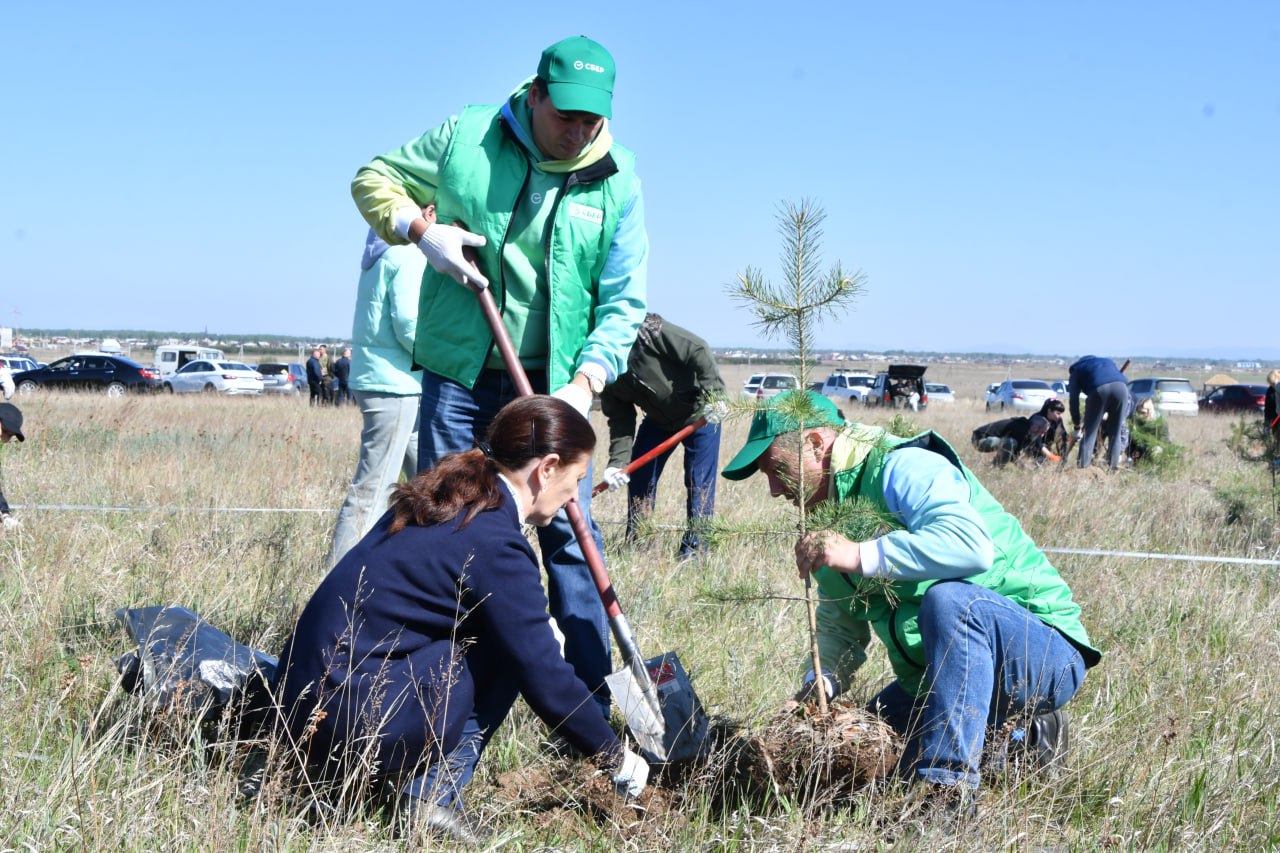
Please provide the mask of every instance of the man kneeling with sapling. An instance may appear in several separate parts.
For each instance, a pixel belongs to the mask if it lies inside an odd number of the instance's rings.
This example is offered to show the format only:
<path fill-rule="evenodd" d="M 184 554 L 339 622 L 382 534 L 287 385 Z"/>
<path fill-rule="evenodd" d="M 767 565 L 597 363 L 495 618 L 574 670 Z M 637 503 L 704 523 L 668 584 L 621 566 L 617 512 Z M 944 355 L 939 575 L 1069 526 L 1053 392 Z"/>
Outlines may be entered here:
<path fill-rule="evenodd" d="M 980 763 L 988 727 L 1011 727 L 1035 764 L 1059 764 L 1067 746 L 1067 718 L 1063 708 L 1102 655 L 1091 646 L 1069 587 L 1016 520 L 988 492 L 943 439 L 930 431 L 906 440 L 875 426 L 844 422 L 833 403 L 811 392 L 786 392 L 755 412 L 746 443 L 722 473 L 729 480 L 742 480 L 759 470 L 766 475 L 772 497 L 784 496 L 811 510 L 828 501 L 851 503 L 863 498 L 878 510 L 890 532 L 859 542 L 831 529 L 807 533 L 794 547 L 800 578 L 812 577 L 818 586 L 817 624 L 822 673 L 807 672 L 799 699 L 821 688 L 833 699 L 865 661 L 872 631 L 884 645 L 896 678 L 867 705 L 905 739 L 900 771 L 918 785 L 912 793 L 912 808 L 967 816 L 975 812 Z"/>

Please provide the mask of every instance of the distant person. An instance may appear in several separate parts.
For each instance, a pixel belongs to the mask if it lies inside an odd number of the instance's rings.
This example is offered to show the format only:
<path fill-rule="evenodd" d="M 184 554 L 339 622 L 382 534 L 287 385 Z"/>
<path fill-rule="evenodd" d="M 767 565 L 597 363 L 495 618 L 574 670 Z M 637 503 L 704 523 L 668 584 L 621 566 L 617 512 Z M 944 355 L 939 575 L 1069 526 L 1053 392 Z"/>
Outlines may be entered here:
<path fill-rule="evenodd" d="M 1069 396 L 1071 417 L 1077 440 L 1080 444 L 1078 455 L 1079 468 L 1087 468 L 1092 462 L 1093 454 L 1104 416 L 1107 420 L 1107 435 L 1110 441 L 1109 466 L 1113 472 L 1119 468 L 1123 450 L 1121 435 L 1129 398 L 1128 388 L 1123 374 L 1112 360 L 1090 355 L 1082 358 L 1070 366 L 1067 390 Z M 1079 401 L 1082 394 L 1087 399 L 1083 419 L 1081 419 Z"/>
<path fill-rule="evenodd" d="M 1052 398 L 1045 401 L 1037 414 L 1048 422 L 1049 426 L 1044 438 L 1044 446 L 1057 455 L 1066 453 L 1068 446 L 1066 426 L 1063 419 L 1066 409 L 1066 404 L 1061 400 Z"/>
<path fill-rule="evenodd" d="M 1049 429 L 1049 420 L 1039 415 L 1029 417 L 1012 417 L 981 426 L 972 431 L 971 440 L 975 448 L 982 452 L 994 452 L 993 466 L 1002 467 L 1011 462 L 1026 459 L 1037 465 L 1050 461 L 1059 461 L 1061 457 L 1051 451 L 1044 443 Z"/>
<path fill-rule="evenodd" d="M 20 442 L 25 442 L 25 437 L 22 431 L 23 415 L 16 405 L 8 403 L 0 403 L 0 451 L 3 451 L 4 447 L 11 439 L 15 438 Z M 10 508 L 4 496 L 2 489 L 0 489 L 0 526 L 5 531 L 17 530 L 22 526 L 21 522 L 10 513 Z M 4 456 L 0 452 L 0 458 Z"/>
<path fill-rule="evenodd" d="M 361 264 L 352 331 L 351 386 L 363 420 L 359 460 L 336 524 L 328 564 L 333 567 L 387 510 L 395 487 L 401 476 L 408 480 L 417 473 L 419 408 L 421 391 L 421 370 L 413 370 L 413 352 L 421 279 L 427 260 L 414 246 L 389 246 L 370 230 Z"/>
<path fill-rule="evenodd" d="M 333 368 L 335 383 L 335 405 L 343 405 L 352 401 L 349 383 L 351 368 L 351 356 L 353 351 L 349 348 L 345 348 L 339 358 L 335 360 Z"/>
<path fill-rule="evenodd" d="M 609 424 L 610 443 L 609 466 L 603 478 L 612 490 L 628 484 L 627 538 L 634 537 L 637 519 L 653 511 L 658 481 L 674 447 L 637 469 L 629 478 L 624 470 L 629 462 L 644 455 L 682 429 L 706 415 L 707 423 L 679 442 L 684 447 L 684 481 L 687 493 L 686 508 L 688 527 L 681 540 L 679 559 L 687 559 L 707 549 L 699 529 L 702 522 L 713 514 L 720 439 L 720 422 L 728 408 L 722 399 L 717 406 L 709 401 L 725 395 L 725 387 L 710 347 L 701 338 L 654 313 L 648 313 L 629 354 L 626 372 L 601 392 L 601 409 Z M 636 408 L 645 414 L 637 429 Z"/>
<path fill-rule="evenodd" d="M 309 401 L 312 406 L 323 404 L 324 400 L 323 386 L 324 380 L 324 371 L 322 361 L 322 351 L 320 347 L 316 347 L 305 365 L 310 395 Z"/>
<path fill-rule="evenodd" d="M 436 466 L 397 488 L 390 512 L 333 568 L 308 601 L 280 655 L 275 692 L 285 715 L 291 751 L 304 756 L 310 777 L 352 789 L 385 790 L 398 797 L 398 809 L 412 820 L 469 845 L 483 840 L 485 831 L 463 811 L 462 792 L 474 766 L 433 771 L 464 740 L 471 741 L 477 761 L 519 694 L 544 723 L 580 751 L 609 767 L 619 791 L 637 797 L 646 785 L 648 764 L 621 743 L 584 684 L 563 658 L 547 617 L 547 604 L 536 559 L 523 525 L 546 526 L 579 491 L 597 439 L 589 423 L 566 401 L 540 395 L 519 398 L 499 411 L 476 449 L 443 457 Z"/>
<path fill-rule="evenodd" d="M 327 405 L 333 404 L 335 397 L 335 384 L 333 370 L 334 360 L 328 351 L 327 345 L 321 343 L 319 347 L 320 351 L 319 359 L 322 366 L 322 379 L 321 386 L 322 402 Z"/>
<path fill-rule="evenodd" d="M 1280 369 L 1270 371 L 1267 377 L 1268 386 L 1264 396 L 1264 423 L 1272 438 L 1273 448 L 1280 442 L 1280 411 L 1277 406 L 1277 385 L 1280 381 Z"/>

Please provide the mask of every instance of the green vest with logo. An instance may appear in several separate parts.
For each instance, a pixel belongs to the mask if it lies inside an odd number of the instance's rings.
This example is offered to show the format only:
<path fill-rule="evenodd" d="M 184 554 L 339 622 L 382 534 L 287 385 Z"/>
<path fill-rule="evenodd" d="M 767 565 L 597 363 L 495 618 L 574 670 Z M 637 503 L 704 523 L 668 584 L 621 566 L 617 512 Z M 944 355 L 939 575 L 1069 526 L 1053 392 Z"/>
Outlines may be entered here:
<path fill-rule="evenodd" d="M 635 162 L 631 152 L 614 142 L 605 158 L 566 176 L 547 230 L 544 281 L 549 293 L 548 390 L 555 390 L 572 380 L 578 357 L 594 325 L 598 282 L 623 209 L 632 192 Z M 440 178 L 435 200 L 437 219 L 444 223 L 458 223 L 486 238 L 486 245 L 476 250 L 500 313 L 506 297 L 505 276 L 501 256 L 512 217 L 532 167 L 526 151 L 500 120 L 499 107 L 467 107 L 458 119 L 440 167 Z M 428 266 L 424 274 L 413 359 L 419 366 L 473 388 L 494 341 L 474 293 Z"/>
<path fill-rule="evenodd" d="M 908 447 L 919 447 L 941 454 L 961 471 L 970 489 L 970 502 L 988 529 L 995 547 L 992 569 L 963 579 L 1005 596 L 1066 636 L 1083 655 L 1088 666 L 1094 666 L 1102 655 L 1090 645 L 1088 635 L 1080 621 L 1080 608 L 1072 599 L 1070 588 L 1012 515 L 1007 512 L 960 461 L 953 448 L 936 433 L 927 432 L 910 439 L 889 436 L 869 453 L 863 464 L 833 474 L 836 500 L 843 501 L 862 496 L 872 501 L 889 517 L 883 494 L 885 464 L 889 453 Z M 868 622 L 885 647 L 898 683 L 912 696 L 924 693 L 925 658 L 917 617 L 926 590 L 938 581 L 889 581 L 883 578 L 863 578 L 833 571 L 824 567 L 814 574 L 822 595 L 842 604 L 853 619 Z"/>

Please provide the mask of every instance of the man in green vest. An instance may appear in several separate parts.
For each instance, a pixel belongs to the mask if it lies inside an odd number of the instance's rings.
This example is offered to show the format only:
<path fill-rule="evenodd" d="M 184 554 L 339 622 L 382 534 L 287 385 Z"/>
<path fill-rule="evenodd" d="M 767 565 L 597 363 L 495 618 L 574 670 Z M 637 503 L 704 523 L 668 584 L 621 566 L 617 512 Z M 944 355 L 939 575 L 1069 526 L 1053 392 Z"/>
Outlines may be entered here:
<path fill-rule="evenodd" d="M 812 577 L 819 589 L 818 635 L 822 671 L 816 674 L 806 663 L 801 698 L 820 688 L 834 699 L 865 661 L 872 632 L 884 645 L 896 678 L 868 704 L 906 739 L 900 769 L 923 786 L 921 801 L 967 812 L 973 807 L 987 728 L 1012 726 L 1014 740 L 1021 740 L 1034 763 L 1058 764 L 1068 743 L 1064 705 L 1077 693 L 1085 672 L 1102 657 L 1090 643 L 1068 586 L 1019 524 L 976 479 L 942 438 L 930 432 L 905 440 L 874 426 L 844 423 L 832 402 L 811 392 L 788 392 L 774 398 L 754 414 L 746 444 L 722 472 L 727 479 L 740 480 L 762 470 L 772 493 L 812 509 L 825 501 L 852 502 L 862 498 L 881 520 L 879 533 L 845 536 L 837 529 L 809 532 L 796 543 L 795 555 L 800 578 Z"/>
<path fill-rule="evenodd" d="M 423 277 L 413 355 L 414 365 L 423 368 L 418 457 L 420 469 L 432 468 L 443 455 L 470 449 L 483 436 L 492 418 L 516 393 L 471 287 L 489 288 L 534 391 L 564 398 L 586 418 L 595 395 L 626 370 L 626 358 L 645 314 L 648 243 L 634 154 L 613 141 L 609 126 L 616 67 L 607 49 L 580 35 L 557 42 L 543 51 L 535 75 L 525 80 L 498 106 L 472 106 L 398 149 L 379 156 L 358 171 L 352 183 L 353 199 L 376 235 L 391 245 L 416 244 L 429 262 Z M 603 680 L 611 669 L 607 620 L 581 550 L 564 513 L 537 533 L 548 580 L 549 609 L 565 638 L 565 656 L 608 715 L 609 699 Z M 590 513 L 590 474 L 578 498 L 598 549 L 603 542 Z M 469 776 L 479 750 L 451 762 L 459 790 Z M 492 736 L 494 725 L 469 733 L 463 744 Z M 428 224 L 420 209 L 434 203 L 437 222 Z M 453 800 L 423 790 L 415 792 L 445 806 Z"/>

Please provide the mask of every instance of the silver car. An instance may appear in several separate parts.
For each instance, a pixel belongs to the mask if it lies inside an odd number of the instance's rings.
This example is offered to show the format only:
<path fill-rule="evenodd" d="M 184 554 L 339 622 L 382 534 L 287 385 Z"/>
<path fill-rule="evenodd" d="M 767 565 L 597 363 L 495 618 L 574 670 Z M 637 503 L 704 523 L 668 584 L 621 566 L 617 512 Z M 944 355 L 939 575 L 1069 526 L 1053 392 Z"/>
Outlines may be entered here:
<path fill-rule="evenodd" d="M 1146 399 L 1152 399 L 1158 414 L 1197 415 L 1199 410 L 1198 397 L 1191 382 L 1185 378 L 1162 377 L 1147 377 L 1132 380 L 1128 384 L 1134 407 Z"/>
<path fill-rule="evenodd" d="M 189 362 L 164 379 L 164 389 L 171 393 L 218 392 L 230 395 L 260 395 L 264 385 L 262 376 L 252 368 L 239 362 L 197 360 Z"/>

